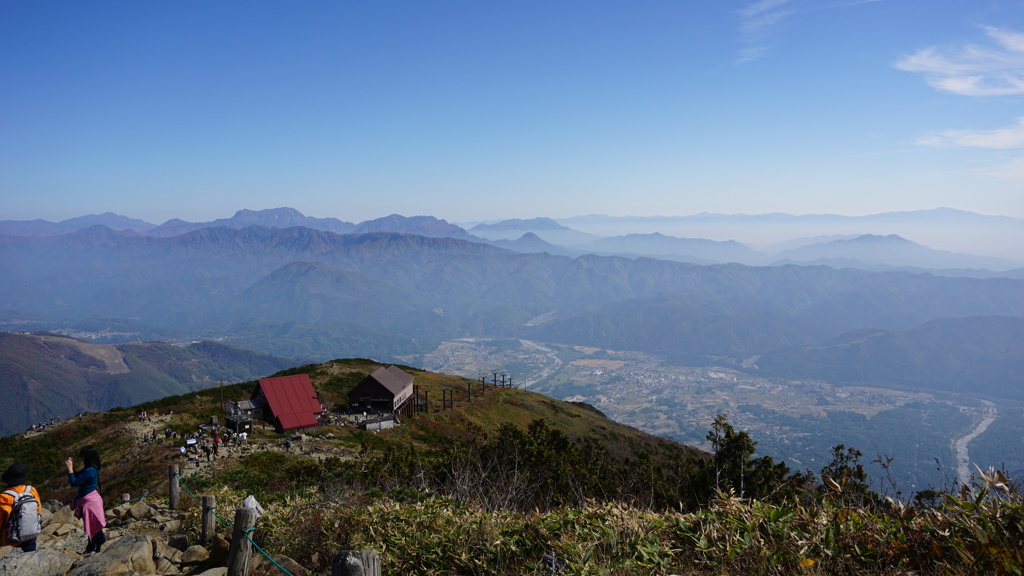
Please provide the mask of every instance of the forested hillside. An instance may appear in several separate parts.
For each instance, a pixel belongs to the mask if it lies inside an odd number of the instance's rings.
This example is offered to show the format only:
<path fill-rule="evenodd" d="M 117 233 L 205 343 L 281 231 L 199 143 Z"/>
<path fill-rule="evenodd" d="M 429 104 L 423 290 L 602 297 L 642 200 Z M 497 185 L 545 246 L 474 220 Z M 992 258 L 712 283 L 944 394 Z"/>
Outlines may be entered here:
<path fill-rule="evenodd" d="M 82 412 L 95 412 L 210 387 L 220 382 L 234 383 L 299 364 L 296 360 L 271 356 L 211 342 L 201 342 L 183 346 L 144 342 L 116 345 L 98 345 L 55 334 L 0 333 L 0 375 L 6 400 L 0 406 L 0 434 L 9 435 L 53 418 L 66 418 Z"/>
<path fill-rule="evenodd" d="M 799 377 L 812 377 L 836 383 L 869 383 L 960 392 L 970 389 L 976 394 L 1024 400 L 1024 318 L 970 317 L 964 318 L 935 320 L 905 331 L 860 330 L 847 333 L 818 345 L 787 348 L 763 355 L 757 361 L 758 368 L 765 374 Z"/>

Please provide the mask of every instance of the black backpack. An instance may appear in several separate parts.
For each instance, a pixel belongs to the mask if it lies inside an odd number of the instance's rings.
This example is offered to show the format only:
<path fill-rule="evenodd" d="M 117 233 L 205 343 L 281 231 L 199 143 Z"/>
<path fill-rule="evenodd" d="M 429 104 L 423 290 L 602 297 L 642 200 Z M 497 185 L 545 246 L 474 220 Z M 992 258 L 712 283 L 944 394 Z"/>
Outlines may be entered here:
<path fill-rule="evenodd" d="M 6 526 L 6 540 L 18 544 L 30 541 L 38 537 L 41 532 L 41 517 L 38 503 L 33 495 L 31 486 L 26 486 L 25 490 L 20 494 L 12 490 L 8 490 L 3 493 L 14 497 L 14 502 Z"/>

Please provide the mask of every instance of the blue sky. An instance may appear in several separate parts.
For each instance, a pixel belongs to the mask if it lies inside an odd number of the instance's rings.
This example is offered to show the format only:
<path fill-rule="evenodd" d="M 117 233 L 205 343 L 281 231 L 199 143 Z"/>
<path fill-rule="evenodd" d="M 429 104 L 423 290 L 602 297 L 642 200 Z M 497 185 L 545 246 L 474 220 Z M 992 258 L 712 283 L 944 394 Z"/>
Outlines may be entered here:
<path fill-rule="evenodd" d="M 700 212 L 865 214 L 940 207 L 1024 217 L 1024 1 L 1010 0 L 511 1 L 241 2 L 0 2 L 0 219 L 60 219 L 110 211 L 158 223 L 176 217 L 198 222 L 231 216 L 235 210 L 291 206 L 309 215 L 357 222 L 390 214 L 430 215 L 456 222 L 601 213 L 615 215 L 686 215 Z"/>

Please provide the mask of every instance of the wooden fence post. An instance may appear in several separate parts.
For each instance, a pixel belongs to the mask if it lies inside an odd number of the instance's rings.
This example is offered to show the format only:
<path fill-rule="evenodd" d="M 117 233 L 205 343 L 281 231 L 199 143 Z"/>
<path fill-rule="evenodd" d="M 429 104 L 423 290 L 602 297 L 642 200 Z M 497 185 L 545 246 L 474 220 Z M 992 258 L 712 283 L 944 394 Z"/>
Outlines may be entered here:
<path fill-rule="evenodd" d="M 206 545 L 209 541 L 210 537 L 215 533 L 216 519 L 214 510 L 216 506 L 216 500 L 214 495 L 207 495 L 202 497 L 202 521 L 201 544 Z"/>
<path fill-rule="evenodd" d="M 168 471 L 168 492 L 169 500 L 168 507 L 173 510 L 178 508 L 180 496 L 180 489 L 178 481 L 178 465 L 170 465 Z"/>
<path fill-rule="evenodd" d="M 256 509 L 243 507 L 236 509 L 233 532 L 229 552 L 227 576 L 247 576 L 249 571 L 252 545 L 248 537 L 248 530 L 256 525 Z"/>
<path fill-rule="evenodd" d="M 380 558 L 376 550 L 352 550 L 336 552 L 333 558 L 332 565 L 332 576 L 381 576 Z"/>

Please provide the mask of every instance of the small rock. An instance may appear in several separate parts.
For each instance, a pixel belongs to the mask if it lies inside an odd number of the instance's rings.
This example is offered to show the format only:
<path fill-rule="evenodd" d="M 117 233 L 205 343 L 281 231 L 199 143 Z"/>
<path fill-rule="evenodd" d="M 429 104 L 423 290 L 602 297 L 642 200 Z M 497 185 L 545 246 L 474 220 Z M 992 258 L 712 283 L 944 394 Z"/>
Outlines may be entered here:
<path fill-rule="evenodd" d="M 53 511 L 48 523 L 52 524 L 71 523 L 78 523 L 78 520 L 74 516 L 73 510 L 67 506 L 62 506 Z"/>
<path fill-rule="evenodd" d="M 221 534 L 216 534 L 210 542 L 209 549 L 210 556 L 207 565 L 216 567 L 223 566 L 227 566 L 230 548 L 230 540 Z"/>
<path fill-rule="evenodd" d="M 131 519 L 138 520 L 149 519 L 154 516 L 154 509 L 150 506 L 142 502 L 137 502 L 130 507 L 126 512 L 126 516 Z"/>
<path fill-rule="evenodd" d="M 180 563 L 186 565 L 196 565 L 201 564 L 209 560 L 211 553 L 204 547 L 198 545 L 194 545 L 189 547 L 182 553 Z"/>
<path fill-rule="evenodd" d="M 185 550 L 189 546 L 189 542 L 187 536 L 178 534 L 170 537 L 167 541 L 167 545 L 179 551 L 180 552 Z"/>
<path fill-rule="evenodd" d="M 165 543 L 160 539 L 154 541 L 154 558 L 165 558 L 175 563 L 180 563 L 182 554 L 182 550 L 173 547 Z"/>
<path fill-rule="evenodd" d="M 58 537 L 62 537 L 67 535 L 73 532 L 77 529 L 77 525 L 67 524 L 66 523 L 55 526 L 52 534 Z"/>
<path fill-rule="evenodd" d="M 286 570 L 294 576 L 308 576 L 310 570 L 308 570 L 289 557 L 280 554 L 272 556 L 273 561 Z M 261 571 L 254 571 L 254 576 L 260 576 L 261 573 L 270 576 L 281 573 L 279 569 L 270 562 L 267 562 L 260 566 Z"/>

